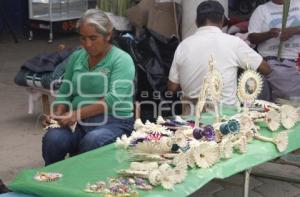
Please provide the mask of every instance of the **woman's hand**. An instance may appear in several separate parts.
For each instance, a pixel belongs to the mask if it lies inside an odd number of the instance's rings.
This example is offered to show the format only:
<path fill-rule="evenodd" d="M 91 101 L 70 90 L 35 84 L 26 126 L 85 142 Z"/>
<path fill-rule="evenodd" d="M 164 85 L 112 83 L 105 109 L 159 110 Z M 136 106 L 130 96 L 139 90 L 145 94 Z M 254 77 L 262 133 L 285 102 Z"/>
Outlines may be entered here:
<path fill-rule="evenodd" d="M 47 115 L 48 114 L 43 114 L 41 118 L 41 122 L 44 127 L 46 127 L 50 125 L 51 121 L 51 116 Z"/>
<path fill-rule="evenodd" d="M 60 105 L 60 107 L 57 107 L 53 113 L 54 114 L 47 115 L 49 114 L 42 114 L 41 118 L 41 122 L 44 127 L 46 127 L 50 125 L 51 124 L 53 124 L 53 120 L 57 120 L 58 118 L 59 117 L 64 115 L 61 115 L 67 112 L 64 112 L 66 109 L 64 105 Z"/>
<path fill-rule="evenodd" d="M 60 126 L 63 127 L 67 127 L 72 126 L 76 123 L 77 119 L 77 115 L 76 112 L 66 112 L 68 113 L 64 113 L 62 116 L 58 117 L 56 115 L 55 120 L 57 120 Z"/>

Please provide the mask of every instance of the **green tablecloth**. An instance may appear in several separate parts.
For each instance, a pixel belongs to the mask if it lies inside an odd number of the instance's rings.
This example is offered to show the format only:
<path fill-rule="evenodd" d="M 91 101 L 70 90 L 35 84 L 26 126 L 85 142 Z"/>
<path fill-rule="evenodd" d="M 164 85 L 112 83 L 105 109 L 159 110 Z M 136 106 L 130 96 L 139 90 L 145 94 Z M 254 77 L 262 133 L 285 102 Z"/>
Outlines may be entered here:
<path fill-rule="evenodd" d="M 13 182 L 8 187 L 14 191 L 31 194 L 39 196 L 60 197 L 73 196 L 71 197 L 96 196 L 100 195 L 83 192 L 85 186 L 88 182 L 92 183 L 103 180 L 110 176 L 116 176 L 118 170 L 126 168 L 129 166 L 127 151 L 121 150 L 116 150 L 113 144 L 73 157 L 40 169 L 29 170 L 25 170 L 19 174 Z M 140 196 L 155 196 L 159 197 L 174 196 L 187 196 L 200 188 L 214 178 L 220 178 L 222 179 L 282 155 L 299 148 L 300 146 L 300 124 L 299 124 L 289 132 L 289 145 L 286 151 L 282 153 L 278 152 L 273 144 L 255 140 L 248 146 L 248 150 L 246 154 L 234 154 L 232 158 L 228 160 L 222 160 L 211 168 L 207 169 L 195 169 L 189 170 L 187 179 L 181 184 L 175 185 L 174 190 L 170 191 L 165 190 L 160 186 L 151 191 L 139 191 Z M 37 171 L 48 172 L 59 172 L 64 175 L 60 180 L 53 182 L 36 182 L 33 178 Z M 262 127 L 262 133 L 267 136 L 277 135 L 278 131 L 273 133 Z"/>

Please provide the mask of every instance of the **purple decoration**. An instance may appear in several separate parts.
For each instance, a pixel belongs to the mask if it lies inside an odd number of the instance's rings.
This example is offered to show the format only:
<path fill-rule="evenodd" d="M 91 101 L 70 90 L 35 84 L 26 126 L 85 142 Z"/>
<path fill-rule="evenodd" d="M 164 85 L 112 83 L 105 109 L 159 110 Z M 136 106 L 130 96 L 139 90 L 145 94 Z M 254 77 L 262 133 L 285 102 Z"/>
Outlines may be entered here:
<path fill-rule="evenodd" d="M 119 192 L 118 191 L 118 188 L 115 186 L 113 186 L 109 188 L 110 192 L 115 193 Z"/>
<path fill-rule="evenodd" d="M 202 138 L 203 136 L 203 134 L 202 134 L 204 130 L 202 128 L 196 127 L 193 129 L 193 137 L 198 140 Z"/>
<path fill-rule="evenodd" d="M 135 178 L 135 181 L 136 185 L 142 185 L 146 183 L 144 179 L 140 178 Z"/>
<path fill-rule="evenodd" d="M 139 143 L 144 141 L 147 139 L 144 137 L 140 137 L 136 139 L 131 141 L 130 144 L 130 146 L 134 146 Z"/>
<path fill-rule="evenodd" d="M 130 184 L 129 179 L 124 178 L 120 178 L 119 180 L 121 184 L 125 185 L 129 185 Z"/>
<path fill-rule="evenodd" d="M 163 126 L 170 127 L 179 127 L 187 125 L 185 126 L 187 126 L 191 124 L 191 121 L 185 121 L 183 122 L 175 120 L 168 120 L 163 124 L 162 124 Z"/>
<path fill-rule="evenodd" d="M 202 134 L 205 138 L 207 141 L 211 141 L 215 140 L 215 135 L 213 127 L 210 125 L 208 125 L 204 127 L 204 132 L 203 130 Z"/>
<path fill-rule="evenodd" d="M 186 122 L 182 122 L 174 120 L 170 120 L 177 126 L 181 126 L 186 125 Z"/>
<path fill-rule="evenodd" d="M 170 127 L 176 127 L 177 126 L 175 122 L 168 120 L 163 124 L 162 123 L 163 126 Z"/>
<path fill-rule="evenodd" d="M 190 124 L 195 124 L 195 121 L 193 120 L 187 120 L 187 123 Z"/>

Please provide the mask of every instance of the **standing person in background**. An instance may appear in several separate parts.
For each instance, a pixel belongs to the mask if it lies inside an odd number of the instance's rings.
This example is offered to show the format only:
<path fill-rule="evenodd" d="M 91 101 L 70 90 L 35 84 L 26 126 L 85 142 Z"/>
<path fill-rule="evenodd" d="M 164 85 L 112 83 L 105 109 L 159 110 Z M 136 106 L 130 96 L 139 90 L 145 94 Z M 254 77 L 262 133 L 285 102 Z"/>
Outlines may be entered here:
<path fill-rule="evenodd" d="M 208 72 L 208 63 L 211 55 L 216 62 L 215 67 L 221 74 L 223 78 L 223 88 L 221 96 L 221 103 L 228 105 L 238 105 L 238 100 L 236 95 L 237 91 L 237 71 L 239 67 L 245 69 L 247 64 L 254 70 L 257 70 L 263 74 L 268 75 L 271 71 L 269 66 L 262 58 L 262 57 L 251 48 L 243 41 L 237 37 L 223 33 L 221 29 L 223 25 L 224 17 L 224 7 L 217 1 L 211 1 L 213 0 L 201 2 L 197 9 L 197 14 L 196 23 L 198 30 L 191 36 L 182 41 L 176 50 L 169 75 L 168 89 L 174 92 L 182 89 L 184 97 L 183 100 L 187 100 L 195 105 L 197 101 L 205 74 Z M 190 108 L 183 107 L 183 114 L 187 115 L 192 113 Z"/>
<path fill-rule="evenodd" d="M 300 0 L 291 0 L 287 22 L 285 31 L 281 31 L 283 14 L 283 6 L 284 0 L 273 0 L 256 8 L 250 19 L 249 26 L 249 34 L 248 38 L 251 43 L 257 45 L 258 51 L 270 65 L 273 71 L 271 75 L 267 77 L 267 79 L 271 87 L 271 98 L 264 98 L 267 100 L 276 100 L 276 98 L 281 98 L 288 99 L 292 97 L 300 97 L 300 73 L 298 69 L 296 61 L 300 52 Z M 280 40 L 283 41 L 282 54 L 280 59 L 277 58 Z"/>
<path fill-rule="evenodd" d="M 92 150 L 110 143 L 114 142 L 116 138 L 124 134 L 129 135 L 133 129 L 134 118 L 133 117 L 133 82 L 135 74 L 135 69 L 133 61 L 129 54 L 114 46 L 110 42 L 112 34 L 112 24 L 107 16 L 102 10 L 92 9 L 86 11 L 81 17 L 78 22 L 78 26 L 80 37 L 80 42 L 83 48 L 73 53 L 69 59 L 64 76 L 64 81 L 60 88 L 54 104 L 55 105 L 52 116 L 59 124 L 62 128 L 49 128 L 43 139 L 42 148 L 43 156 L 46 165 L 48 165 L 64 159 L 68 152 L 72 155 Z M 75 123 L 77 121 L 77 125 L 73 134 L 69 127 Z"/>

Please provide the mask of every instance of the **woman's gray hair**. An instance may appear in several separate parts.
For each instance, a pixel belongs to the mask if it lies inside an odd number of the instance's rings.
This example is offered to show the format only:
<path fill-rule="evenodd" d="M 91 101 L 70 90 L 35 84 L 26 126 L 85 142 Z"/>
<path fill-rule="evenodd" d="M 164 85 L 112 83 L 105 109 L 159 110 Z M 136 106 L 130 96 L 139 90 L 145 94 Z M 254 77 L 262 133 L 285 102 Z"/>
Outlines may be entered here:
<path fill-rule="evenodd" d="M 109 18 L 105 13 L 104 11 L 97 9 L 89 9 L 81 16 L 77 23 L 77 29 L 79 29 L 81 24 L 86 23 L 92 25 L 96 28 L 97 32 L 103 35 L 106 35 L 113 30 L 113 26 Z"/>

